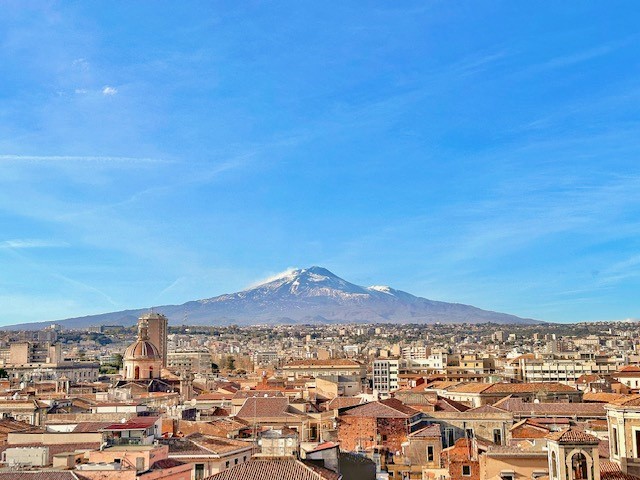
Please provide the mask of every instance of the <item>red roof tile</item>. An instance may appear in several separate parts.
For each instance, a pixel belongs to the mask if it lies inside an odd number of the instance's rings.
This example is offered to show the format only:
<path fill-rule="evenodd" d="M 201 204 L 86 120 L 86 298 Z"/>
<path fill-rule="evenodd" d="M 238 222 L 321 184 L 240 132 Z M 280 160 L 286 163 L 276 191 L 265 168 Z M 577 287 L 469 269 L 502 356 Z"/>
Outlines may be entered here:
<path fill-rule="evenodd" d="M 560 431 L 551 433 L 545 437 L 549 440 L 556 441 L 561 444 L 572 444 L 576 443 L 581 444 L 598 444 L 599 440 L 598 438 L 574 427 L 570 427 Z"/>
<path fill-rule="evenodd" d="M 340 476 L 334 472 L 324 469 L 311 468 L 302 462 L 292 458 L 255 458 L 243 464 L 238 465 L 210 477 L 206 480 L 262 480 L 266 479 L 307 480 L 338 480 Z"/>

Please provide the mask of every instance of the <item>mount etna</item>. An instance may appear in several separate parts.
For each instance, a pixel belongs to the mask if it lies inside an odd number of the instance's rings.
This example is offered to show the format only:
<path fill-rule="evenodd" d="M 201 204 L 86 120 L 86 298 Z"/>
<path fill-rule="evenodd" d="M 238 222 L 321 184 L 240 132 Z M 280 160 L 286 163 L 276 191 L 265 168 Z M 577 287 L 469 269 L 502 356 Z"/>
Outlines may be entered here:
<path fill-rule="evenodd" d="M 362 287 L 349 282 L 337 276 L 325 268 L 314 266 L 309 268 L 290 271 L 266 282 L 239 292 L 200 300 L 190 301 L 180 305 L 153 306 L 152 309 L 167 316 L 171 324 L 206 325 L 230 325 L 321 323 L 465 323 L 532 324 L 540 321 L 497 312 L 484 310 L 468 305 L 430 300 L 385 286 Z M 79 328 L 97 325 L 133 325 L 141 314 L 148 312 L 150 308 L 143 308 L 60 320 L 2 327 L 6 329 L 15 328 L 34 329 L 57 322 L 67 328 Z"/>

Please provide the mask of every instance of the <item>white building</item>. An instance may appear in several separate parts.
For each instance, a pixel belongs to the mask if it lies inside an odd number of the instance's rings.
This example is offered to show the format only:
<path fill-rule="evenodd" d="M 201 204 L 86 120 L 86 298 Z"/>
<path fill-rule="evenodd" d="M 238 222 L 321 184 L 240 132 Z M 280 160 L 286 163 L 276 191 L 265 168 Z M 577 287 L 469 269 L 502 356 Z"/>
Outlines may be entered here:
<path fill-rule="evenodd" d="M 382 398 L 388 398 L 391 392 L 398 389 L 399 372 L 401 364 L 401 359 L 375 359 L 373 365 L 373 390 Z"/>

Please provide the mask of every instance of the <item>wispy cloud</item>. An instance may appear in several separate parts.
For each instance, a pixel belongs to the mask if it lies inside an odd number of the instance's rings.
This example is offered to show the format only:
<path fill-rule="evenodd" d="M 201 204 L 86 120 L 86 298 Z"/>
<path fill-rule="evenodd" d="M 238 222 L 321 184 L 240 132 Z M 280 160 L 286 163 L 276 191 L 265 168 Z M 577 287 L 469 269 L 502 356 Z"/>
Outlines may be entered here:
<path fill-rule="evenodd" d="M 106 96 L 113 96 L 117 94 L 119 92 L 118 91 L 115 87 L 109 86 L 105 86 L 102 90 L 102 94 Z"/>
<path fill-rule="evenodd" d="M 286 269 L 278 273 L 273 274 L 269 274 L 265 277 L 263 277 L 253 282 L 245 288 L 250 289 L 258 286 L 262 284 L 270 282 L 292 274 L 296 270 L 299 268 L 295 267 L 289 267 Z"/>
<path fill-rule="evenodd" d="M 88 155 L 84 156 L 56 155 L 27 155 L 5 154 L 0 154 L 0 162 L 44 163 L 54 164 L 59 163 L 89 163 L 112 164 L 121 164 L 125 165 L 140 164 L 148 164 L 171 163 L 170 161 L 156 158 L 134 157 L 108 156 L 102 156 Z"/>
<path fill-rule="evenodd" d="M 70 246 L 67 242 L 57 241 L 53 240 L 33 239 L 14 239 L 12 240 L 7 240 L 0 242 L 0 248 L 5 249 L 23 249 L 46 248 L 62 248 Z"/>

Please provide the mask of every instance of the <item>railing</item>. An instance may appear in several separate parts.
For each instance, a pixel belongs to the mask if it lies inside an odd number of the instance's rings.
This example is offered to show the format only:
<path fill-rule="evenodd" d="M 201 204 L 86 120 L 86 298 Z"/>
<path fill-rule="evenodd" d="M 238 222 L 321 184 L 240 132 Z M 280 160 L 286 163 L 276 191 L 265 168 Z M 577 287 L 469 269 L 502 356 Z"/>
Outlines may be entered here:
<path fill-rule="evenodd" d="M 144 438 L 134 438 L 127 437 L 123 438 L 107 438 L 107 444 L 111 446 L 128 445 L 145 445 Z"/>

